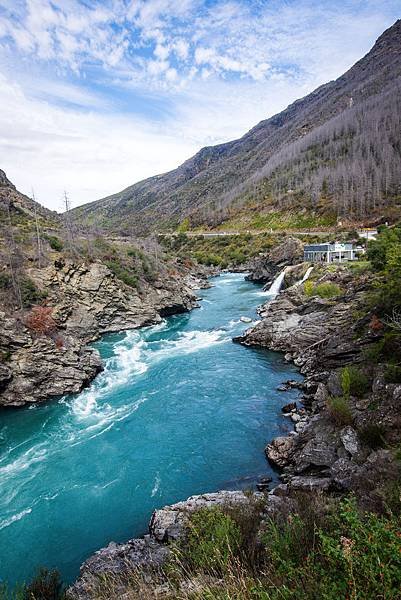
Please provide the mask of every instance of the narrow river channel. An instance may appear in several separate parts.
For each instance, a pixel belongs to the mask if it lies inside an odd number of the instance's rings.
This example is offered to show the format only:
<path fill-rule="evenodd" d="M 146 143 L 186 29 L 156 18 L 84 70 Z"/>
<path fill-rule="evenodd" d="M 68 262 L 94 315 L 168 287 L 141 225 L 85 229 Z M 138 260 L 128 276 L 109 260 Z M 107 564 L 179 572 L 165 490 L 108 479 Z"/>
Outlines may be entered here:
<path fill-rule="evenodd" d="M 13 583 L 29 579 L 38 566 L 57 567 L 68 583 L 78 574 L 79 566 L 89 555 L 112 540 L 122 541 L 145 533 L 153 509 L 200 492 L 253 487 L 259 476 L 272 474 L 263 453 L 266 443 L 285 428 L 280 407 L 295 397 L 296 392 L 279 393 L 276 388 L 283 380 L 300 377 L 292 366 L 286 364 L 279 354 L 248 348 L 232 343 L 231 338 L 250 326 L 240 322 L 241 315 L 256 319 L 256 307 L 264 300 L 260 287 L 245 281 L 243 275 L 228 273 L 212 280 L 214 287 L 201 291 L 201 307 L 188 314 L 171 317 L 158 326 L 106 336 L 96 344 L 105 362 L 105 371 L 81 394 L 33 407 L 2 412 L 0 431 L 0 579 Z"/>

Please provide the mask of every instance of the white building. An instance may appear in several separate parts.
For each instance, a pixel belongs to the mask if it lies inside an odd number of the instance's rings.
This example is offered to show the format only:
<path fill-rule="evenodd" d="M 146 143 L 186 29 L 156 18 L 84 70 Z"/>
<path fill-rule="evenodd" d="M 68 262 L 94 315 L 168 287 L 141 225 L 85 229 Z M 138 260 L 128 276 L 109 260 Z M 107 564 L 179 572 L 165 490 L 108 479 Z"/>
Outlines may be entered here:
<path fill-rule="evenodd" d="M 377 229 L 373 228 L 366 228 L 364 229 L 358 230 L 358 236 L 367 240 L 375 240 L 378 234 L 378 233 Z"/>
<path fill-rule="evenodd" d="M 325 243 L 304 245 L 304 261 L 309 262 L 317 262 L 338 263 L 350 261 L 357 259 L 356 252 L 352 243 L 327 242 Z"/>

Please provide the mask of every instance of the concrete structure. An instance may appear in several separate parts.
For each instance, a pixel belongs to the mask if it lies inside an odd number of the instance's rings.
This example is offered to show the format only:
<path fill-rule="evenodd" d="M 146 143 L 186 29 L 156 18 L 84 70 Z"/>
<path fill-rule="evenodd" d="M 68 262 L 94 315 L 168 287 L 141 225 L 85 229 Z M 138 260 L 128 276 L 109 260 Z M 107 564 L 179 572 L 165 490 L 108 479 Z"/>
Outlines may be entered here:
<path fill-rule="evenodd" d="M 373 228 L 366 228 L 364 229 L 358 230 L 358 236 L 367 240 L 375 240 L 378 234 L 378 233 L 377 229 Z"/>
<path fill-rule="evenodd" d="M 350 261 L 357 259 L 355 250 L 352 243 L 325 242 L 325 243 L 304 245 L 304 261 L 309 262 L 317 262 L 338 263 Z"/>

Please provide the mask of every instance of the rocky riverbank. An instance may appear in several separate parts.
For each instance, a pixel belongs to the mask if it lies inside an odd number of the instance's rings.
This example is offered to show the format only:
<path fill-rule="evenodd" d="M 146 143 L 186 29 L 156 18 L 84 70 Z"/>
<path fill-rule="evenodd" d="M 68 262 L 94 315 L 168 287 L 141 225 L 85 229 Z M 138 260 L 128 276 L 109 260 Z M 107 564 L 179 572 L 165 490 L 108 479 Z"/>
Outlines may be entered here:
<path fill-rule="evenodd" d="M 369 275 L 355 277 L 345 266 L 334 269 L 319 267 L 313 286 L 324 284 L 338 287 L 339 294 L 332 298 L 322 298 L 316 295 L 306 295 L 303 286 L 295 285 L 286 290 L 275 300 L 260 307 L 261 321 L 235 341 L 248 346 L 263 347 L 285 353 L 286 360 L 294 362 L 306 377 L 302 385 L 301 407 L 290 407 L 286 415 L 294 421 L 295 429 L 289 435 L 274 439 L 266 446 L 266 455 L 271 464 L 281 470 L 283 483 L 271 493 L 280 497 L 291 496 L 294 491 L 317 490 L 344 493 L 351 491 L 357 495 L 362 505 L 370 509 L 379 509 L 382 502 L 382 487 L 385 481 L 391 481 L 399 469 L 390 450 L 380 447 L 396 443 L 401 427 L 399 408 L 401 385 L 386 383 L 382 364 L 365 364 L 369 350 L 382 336 L 381 330 L 375 326 L 374 316 L 365 308 L 365 295 L 369 287 Z M 349 389 L 345 389 L 344 371 L 347 367 L 355 381 L 350 380 Z M 380 431 L 383 439 L 373 439 Z"/>
<path fill-rule="evenodd" d="M 9 315 L 0 311 L 0 352 L 3 358 L 0 367 L 0 406 L 21 406 L 66 394 L 80 392 L 102 369 L 102 364 L 98 351 L 86 345 L 105 333 L 135 328 L 156 323 L 166 316 L 190 310 L 197 306 L 195 290 L 207 286 L 207 270 L 200 268 L 194 272 L 178 271 L 167 278 L 157 279 L 151 283 L 144 281 L 135 289 L 118 280 L 103 262 L 77 263 L 70 260 L 58 260 L 44 269 L 29 269 L 29 276 L 38 288 L 46 293 L 46 305 L 52 307 L 51 319 L 55 326 L 45 335 L 32 328 L 23 317 Z"/>
<path fill-rule="evenodd" d="M 80 576 L 74 585 L 70 587 L 68 597 L 72 600 L 89 600 L 95 598 L 99 584 L 103 580 L 108 577 L 121 579 L 120 592 L 122 598 L 126 590 L 124 583 L 124 577 L 131 572 L 135 572 L 139 569 L 148 581 L 149 587 L 153 587 L 156 594 L 160 592 L 161 598 L 166 590 L 166 583 L 159 579 L 158 575 L 169 560 L 171 553 L 168 542 L 175 542 L 184 536 L 188 525 L 188 521 L 192 514 L 204 508 L 227 507 L 235 508 L 251 506 L 255 501 L 263 499 L 263 494 L 256 492 L 253 496 L 247 495 L 241 491 L 222 491 L 214 493 L 193 496 L 184 501 L 154 511 L 149 524 L 149 533 L 142 538 L 130 540 L 122 544 L 111 543 L 91 556 L 82 566 Z"/>
<path fill-rule="evenodd" d="M 302 390 L 299 402 L 283 407 L 284 417 L 292 421 L 294 429 L 290 434 L 271 440 L 266 447 L 266 457 L 281 473 L 282 483 L 266 494 L 256 494 L 255 499 L 262 498 L 264 515 L 289 513 L 296 510 L 298 494 L 327 494 L 342 495 L 352 491 L 358 499 L 361 507 L 370 510 L 382 510 L 384 501 L 383 486 L 397 477 L 399 466 L 394 459 L 393 453 L 367 434 L 380 430 L 387 446 L 396 443 L 401 429 L 400 411 L 401 385 L 386 383 L 381 364 L 370 365 L 368 375 L 363 373 L 366 352 L 380 339 L 381 332 L 370 323 L 372 317 L 365 305 L 365 295 L 369 287 L 369 275 L 354 276 L 347 267 L 331 268 L 317 267 L 310 286 L 329 285 L 338 292 L 333 297 L 325 298 L 313 293 L 306 294 L 304 286 L 291 284 L 291 272 L 287 289 L 274 300 L 260 307 L 261 321 L 234 341 L 249 346 L 262 347 L 285 353 L 286 360 L 294 362 L 305 376 L 304 382 L 288 382 L 282 390 L 296 386 Z M 86 561 L 82 567 L 80 577 L 71 589 L 71 597 L 77 600 L 93 599 L 97 581 L 109 574 L 121 576 L 133 570 L 159 572 L 169 557 L 169 542 L 185 535 L 186 522 L 192 512 L 206 506 L 237 504 L 246 504 L 251 496 L 243 492 L 222 492 L 196 497 L 155 512 L 149 526 L 149 534 L 140 540 L 132 540 L 124 544 L 111 544 Z M 359 384 L 344 391 L 344 370 L 351 365 L 355 369 L 361 369 Z M 158 598 L 169 592 L 165 579 L 148 576 L 148 584 Z M 347 411 L 336 413 L 332 400 L 346 395 Z M 297 265 L 298 272 L 305 273 L 306 265 Z"/>

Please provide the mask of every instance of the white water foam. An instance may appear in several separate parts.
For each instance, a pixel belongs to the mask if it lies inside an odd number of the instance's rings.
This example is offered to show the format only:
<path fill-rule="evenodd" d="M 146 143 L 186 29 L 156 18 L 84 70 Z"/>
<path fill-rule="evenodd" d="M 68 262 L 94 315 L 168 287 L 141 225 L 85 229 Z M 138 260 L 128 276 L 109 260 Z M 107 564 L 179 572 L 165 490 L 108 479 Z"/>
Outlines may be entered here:
<path fill-rule="evenodd" d="M 142 354 L 146 342 L 134 331 L 130 331 L 122 341 L 116 344 L 115 349 L 115 355 L 109 358 L 106 362 L 105 368 L 89 389 L 80 394 L 71 404 L 71 410 L 78 419 L 85 419 L 96 416 L 99 409 L 104 417 L 108 409 L 118 414 L 118 412 L 109 405 L 98 406 L 98 402 L 101 398 L 106 396 L 113 390 L 124 385 L 134 376 L 140 375 L 147 371 L 148 365 L 144 362 Z M 164 324 L 159 324 L 161 329 Z"/>
<path fill-rule="evenodd" d="M 13 461 L 0 468 L 0 481 L 3 482 L 10 476 L 12 476 L 16 472 L 20 472 L 26 470 L 34 464 L 40 462 L 44 460 L 47 454 L 46 448 L 43 448 L 44 443 L 32 447 L 25 452 L 19 457 Z"/>
<path fill-rule="evenodd" d="M 32 512 L 32 508 L 28 508 L 4 520 L 0 522 L 0 530 L 5 528 L 9 526 L 13 523 L 20 520 L 21 519 L 28 514 Z"/>
<path fill-rule="evenodd" d="M 223 343 L 231 339 L 227 336 L 227 332 L 219 329 L 220 330 L 208 331 L 199 331 L 199 330 L 184 332 L 179 335 L 178 339 L 174 340 L 165 340 L 164 347 L 151 353 L 150 359 L 157 361 L 166 357 L 170 358 L 176 355 L 193 353 L 203 349 L 208 348 L 213 345 L 214 345 Z"/>
<path fill-rule="evenodd" d="M 161 480 L 159 473 L 160 472 L 157 472 L 152 490 L 151 495 L 151 497 L 154 497 L 158 492 L 160 488 Z"/>

